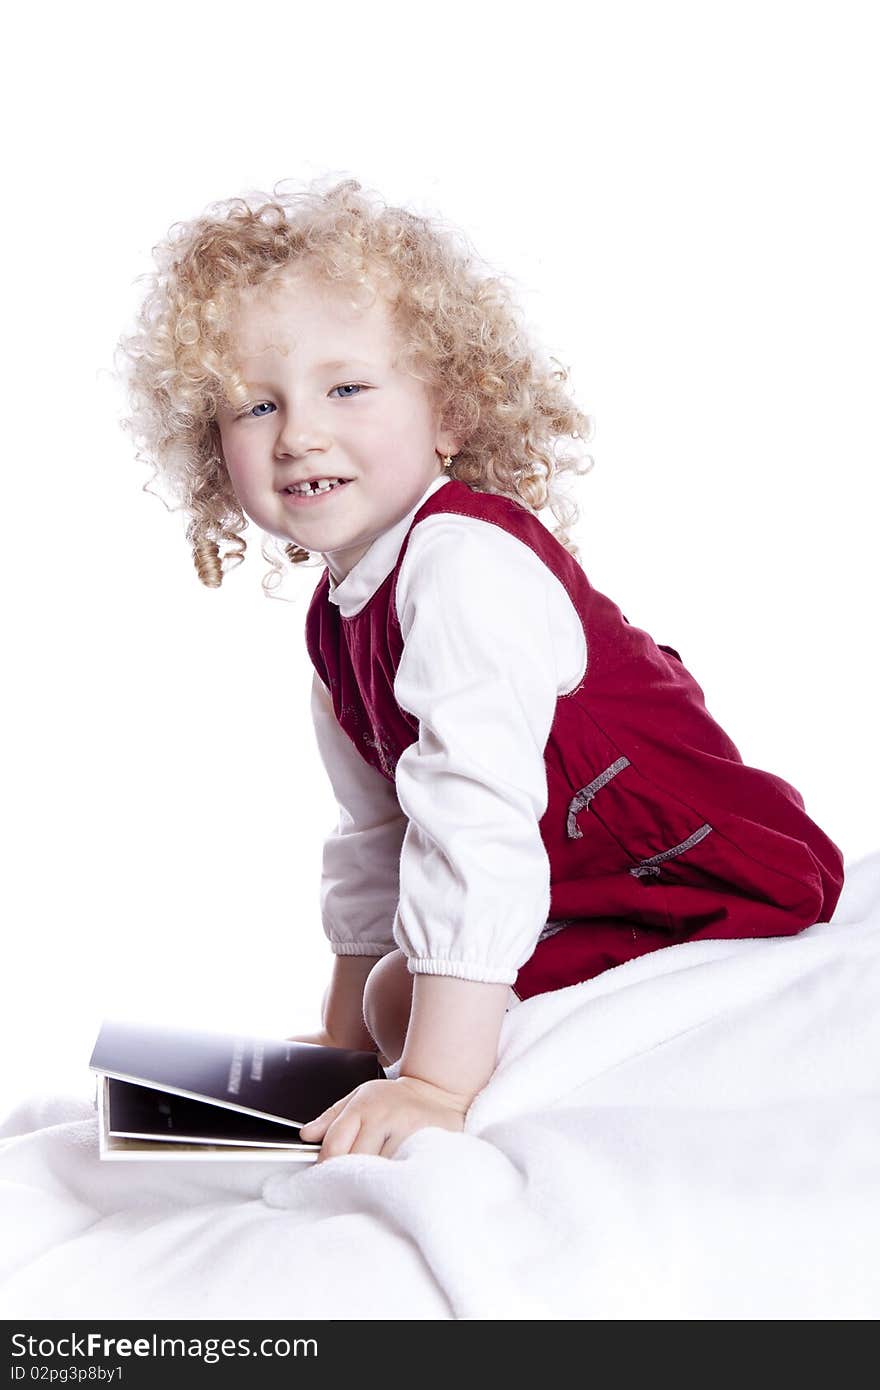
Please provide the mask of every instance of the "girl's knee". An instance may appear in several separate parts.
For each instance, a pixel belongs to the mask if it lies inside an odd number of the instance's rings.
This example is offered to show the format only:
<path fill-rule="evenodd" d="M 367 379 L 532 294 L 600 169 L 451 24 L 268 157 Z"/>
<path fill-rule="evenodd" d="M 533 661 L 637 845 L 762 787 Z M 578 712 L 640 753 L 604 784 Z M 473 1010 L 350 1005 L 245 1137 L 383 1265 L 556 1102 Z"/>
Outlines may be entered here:
<path fill-rule="evenodd" d="M 398 1013 L 405 1008 L 408 1015 L 411 1004 L 412 978 L 408 970 L 406 957 L 401 950 L 395 949 L 381 957 L 368 976 L 364 990 L 364 1012 L 368 1027 L 370 1026 L 368 1013 L 379 1014 Z"/>
<path fill-rule="evenodd" d="M 412 977 L 407 967 L 407 959 L 401 950 L 395 949 L 382 957 L 369 973 L 364 990 L 363 1003 L 364 1021 L 378 1047 L 392 1061 L 397 1059 L 402 1052 L 410 1016 L 412 993 Z"/>

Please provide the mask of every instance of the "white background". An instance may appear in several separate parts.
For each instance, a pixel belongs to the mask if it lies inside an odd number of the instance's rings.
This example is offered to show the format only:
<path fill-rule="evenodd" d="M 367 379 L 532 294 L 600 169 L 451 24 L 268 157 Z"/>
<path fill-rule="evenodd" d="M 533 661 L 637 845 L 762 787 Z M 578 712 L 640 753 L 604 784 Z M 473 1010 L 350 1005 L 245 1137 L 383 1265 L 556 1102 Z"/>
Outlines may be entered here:
<path fill-rule="evenodd" d="M 387 199 L 462 228 L 483 259 L 514 280 L 537 339 L 571 371 L 573 392 L 595 419 L 594 471 L 577 486 L 584 518 L 577 534 L 588 575 L 637 624 L 678 649 L 746 760 L 789 779 L 850 862 L 880 845 L 876 703 L 878 278 L 876 8 L 868 3 L 564 3 L 375 4 L 57 6 L 16 21 L 7 52 L 3 315 L 5 937 L 1 1051 L 4 1106 L 37 1090 L 88 1093 L 87 1059 L 100 1018 L 109 1014 L 271 1033 L 315 1027 L 330 960 L 318 914 L 320 844 L 336 818 L 311 739 L 303 617 L 318 570 L 295 574 L 283 602 L 263 598 L 259 531 L 248 527 L 249 559 L 214 592 L 198 584 L 179 515 L 140 490 L 148 478 L 117 422 L 123 406 L 112 377 L 114 343 L 130 325 L 154 242 L 214 200 L 328 173 L 355 178 Z"/>

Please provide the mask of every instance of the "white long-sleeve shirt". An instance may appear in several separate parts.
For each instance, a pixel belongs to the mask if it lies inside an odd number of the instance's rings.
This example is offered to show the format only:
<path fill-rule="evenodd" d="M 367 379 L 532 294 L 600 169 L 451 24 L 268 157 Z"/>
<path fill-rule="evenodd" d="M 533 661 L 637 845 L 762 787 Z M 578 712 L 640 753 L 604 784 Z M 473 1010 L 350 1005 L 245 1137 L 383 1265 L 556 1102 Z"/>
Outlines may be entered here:
<path fill-rule="evenodd" d="M 393 784 L 362 758 L 335 718 L 328 689 L 314 673 L 312 711 L 319 750 L 339 806 L 339 825 L 324 843 L 321 890 L 322 924 L 335 954 L 381 955 L 399 945 L 412 971 L 492 983 L 512 983 L 546 926 L 550 897 L 549 861 L 538 829 L 548 801 L 544 753 L 559 696 L 578 686 L 586 669 L 586 645 L 582 624 L 565 587 L 529 547 L 501 528 L 474 517 L 437 513 L 415 526 L 398 576 L 397 609 L 404 645 L 393 689 L 399 705 L 419 721 L 419 737 L 399 758 Z M 435 479 L 410 512 L 378 539 L 340 583 L 330 582 L 329 597 L 346 617 L 357 614 L 395 566 L 414 513 L 448 478 Z"/>

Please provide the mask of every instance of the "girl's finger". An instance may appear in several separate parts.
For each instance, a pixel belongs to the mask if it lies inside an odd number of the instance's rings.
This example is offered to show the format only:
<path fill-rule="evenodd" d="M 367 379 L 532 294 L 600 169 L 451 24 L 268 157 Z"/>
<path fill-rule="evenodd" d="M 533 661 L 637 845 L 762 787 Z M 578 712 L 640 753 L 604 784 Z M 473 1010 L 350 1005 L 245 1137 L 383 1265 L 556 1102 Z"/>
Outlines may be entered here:
<path fill-rule="evenodd" d="M 392 1133 L 388 1133 L 385 1137 L 385 1140 L 379 1152 L 379 1156 L 390 1159 L 395 1155 L 404 1139 Z"/>
<path fill-rule="evenodd" d="M 378 1155 L 382 1153 L 384 1147 L 391 1138 L 391 1134 L 387 1123 L 381 1122 L 370 1124 L 362 1123 L 359 1131 L 348 1152 L 372 1155 Z"/>
<path fill-rule="evenodd" d="M 329 1127 L 324 1137 L 318 1159 L 319 1163 L 333 1157 L 345 1155 L 352 1152 L 352 1146 L 356 1142 L 362 1122 L 356 1112 L 352 1111 L 338 1117 Z"/>
<path fill-rule="evenodd" d="M 331 1126 L 339 1116 L 328 1113 L 322 1116 L 318 1117 L 307 1125 L 300 1128 L 300 1136 L 307 1143 L 319 1142 L 326 1134 Z"/>
<path fill-rule="evenodd" d="M 332 1121 L 341 1113 L 352 1097 L 353 1093 L 349 1093 L 319 1114 L 300 1128 L 301 1136 L 305 1130 L 313 1131 L 316 1136 L 320 1125 L 321 1129 L 322 1134 Z"/>
<path fill-rule="evenodd" d="M 307 1131 L 317 1133 L 320 1128 L 322 1130 L 330 1123 L 331 1117 L 330 1111 L 325 1111 L 316 1117 L 300 1127 L 300 1134 L 304 1135 Z"/>

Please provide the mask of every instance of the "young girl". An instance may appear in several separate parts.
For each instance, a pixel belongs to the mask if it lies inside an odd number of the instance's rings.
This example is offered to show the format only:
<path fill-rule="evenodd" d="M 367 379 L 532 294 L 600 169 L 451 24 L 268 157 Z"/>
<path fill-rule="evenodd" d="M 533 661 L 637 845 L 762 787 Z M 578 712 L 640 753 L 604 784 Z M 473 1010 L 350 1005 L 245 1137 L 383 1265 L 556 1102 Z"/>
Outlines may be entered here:
<path fill-rule="evenodd" d="M 133 336 L 123 340 L 140 454 L 161 470 L 186 509 L 199 578 L 212 587 L 243 557 L 245 516 L 281 542 L 293 565 L 317 557 L 323 568 L 308 609 L 304 633 L 314 669 L 312 707 L 318 745 L 339 806 L 339 824 L 324 846 L 321 908 L 334 960 L 320 1031 L 304 1040 L 377 1051 L 384 1066 L 399 1059 L 399 1075 L 360 1086 L 301 1131 L 325 1158 L 352 1152 L 392 1156 L 407 1135 L 428 1124 L 460 1131 L 469 1105 L 494 1071 L 501 1022 L 510 1003 L 578 983 L 651 950 L 698 938 L 783 936 L 830 918 L 843 886 L 842 853 L 806 814 L 801 796 L 778 776 L 749 767 L 706 708 L 702 690 L 672 647 L 659 645 L 590 584 L 566 531 L 577 512 L 558 490 L 562 472 L 585 472 L 591 423 L 565 394 L 566 372 L 549 369 L 532 347 L 502 280 L 480 272 L 473 254 L 428 220 L 378 202 L 348 180 L 328 188 L 222 203 L 171 230 Z M 536 514 L 547 506 L 561 524 L 553 533 Z"/>

